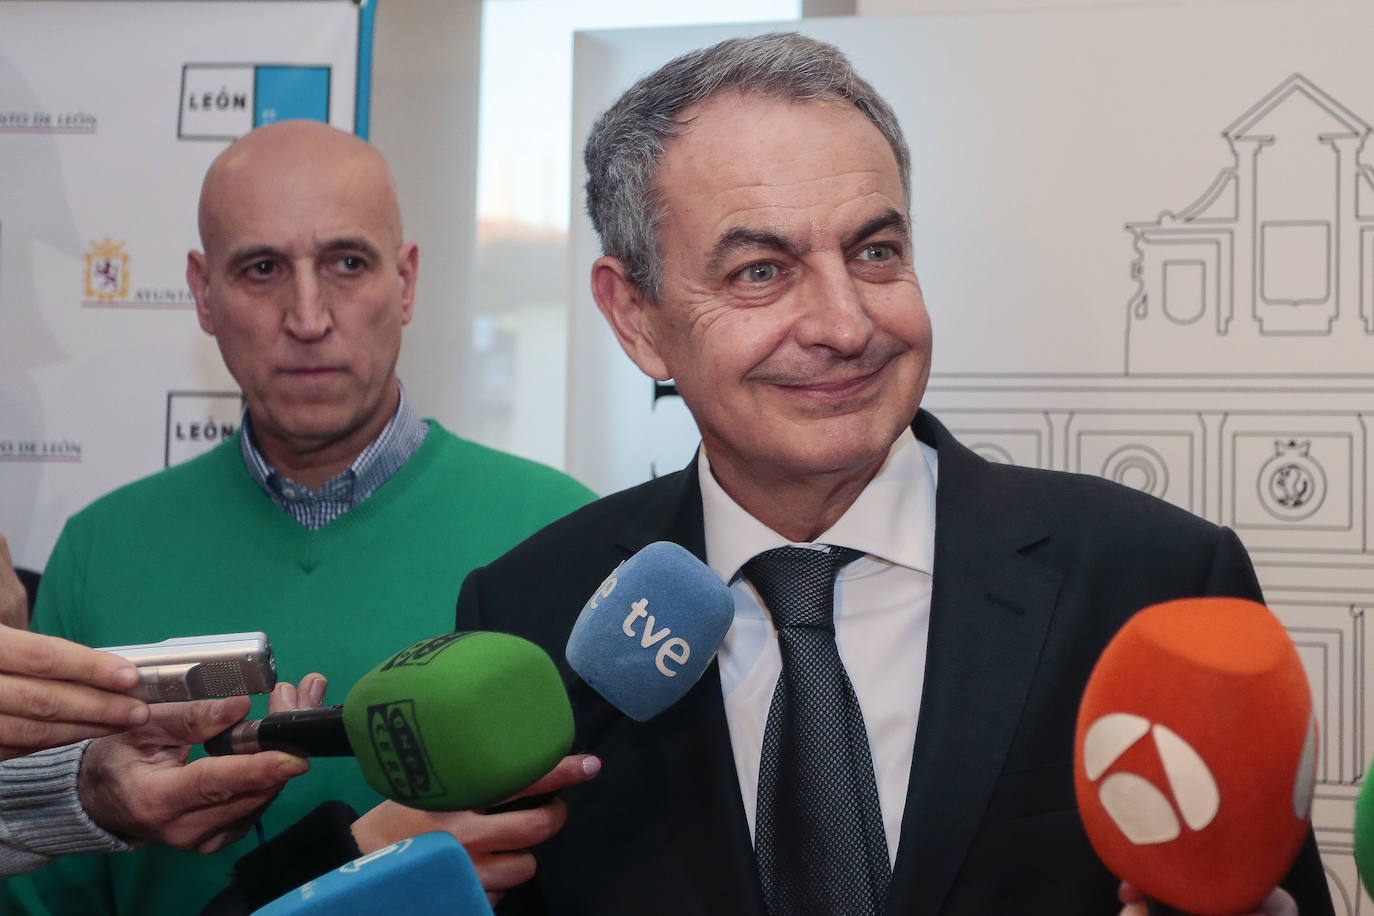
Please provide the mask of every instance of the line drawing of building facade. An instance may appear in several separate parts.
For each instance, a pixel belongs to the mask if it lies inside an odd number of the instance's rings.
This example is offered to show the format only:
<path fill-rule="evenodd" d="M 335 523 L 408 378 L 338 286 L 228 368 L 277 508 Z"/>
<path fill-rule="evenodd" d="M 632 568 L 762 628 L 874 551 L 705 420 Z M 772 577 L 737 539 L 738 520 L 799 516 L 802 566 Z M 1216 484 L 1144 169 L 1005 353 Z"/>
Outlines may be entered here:
<path fill-rule="evenodd" d="M 1292 74 L 1222 132 L 1234 157 L 1196 201 L 1177 213 L 1165 211 L 1153 222 L 1128 222 L 1138 255 L 1131 268 L 1139 287 L 1129 306 L 1126 363 L 1127 374 L 1177 374 L 1177 365 L 1213 366 L 1213 371 L 1253 373 L 1255 366 L 1271 366 L 1284 373 L 1368 374 L 1370 366 L 1357 348 L 1332 348 L 1327 338 L 1374 334 L 1374 168 L 1362 162 L 1361 152 L 1372 127 L 1300 74 Z M 1217 347 L 1218 338 L 1228 338 L 1228 346 Z"/>
<path fill-rule="evenodd" d="M 1301 73 L 1285 78 L 1221 131 L 1232 158 L 1191 205 L 1147 221 L 1127 221 L 1133 256 L 1128 265 L 1136 287 L 1126 307 L 1122 374 L 932 373 L 924 401 L 961 441 L 989 460 L 1094 474 L 1140 489 L 1238 532 L 1253 557 L 1267 601 L 1292 634 L 1311 684 L 1321 743 L 1313 821 L 1338 913 L 1374 915 L 1374 904 L 1361 890 L 1353 858 L 1354 807 L 1374 743 L 1374 707 L 1365 691 L 1373 640 L 1367 612 L 1374 607 L 1374 470 L 1368 457 L 1374 416 L 1374 167 L 1363 161 L 1370 125 Z"/>

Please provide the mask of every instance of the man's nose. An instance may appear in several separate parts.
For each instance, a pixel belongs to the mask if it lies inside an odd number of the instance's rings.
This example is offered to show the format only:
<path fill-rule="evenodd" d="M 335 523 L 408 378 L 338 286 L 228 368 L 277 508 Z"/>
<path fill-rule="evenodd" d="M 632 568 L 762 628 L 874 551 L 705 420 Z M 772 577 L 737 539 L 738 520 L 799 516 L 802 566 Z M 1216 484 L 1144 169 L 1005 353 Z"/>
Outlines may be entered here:
<path fill-rule="evenodd" d="M 284 318 L 285 329 L 292 337 L 307 341 L 319 339 L 326 335 L 332 327 L 332 314 L 322 288 L 312 269 L 296 270 L 291 300 L 288 304 Z"/>
<path fill-rule="evenodd" d="M 842 356 L 854 356 L 864 351 L 876 330 L 866 307 L 864 285 L 856 280 L 842 264 L 822 264 L 811 270 L 803 283 L 801 313 L 793 331 L 801 346 L 823 346 Z"/>

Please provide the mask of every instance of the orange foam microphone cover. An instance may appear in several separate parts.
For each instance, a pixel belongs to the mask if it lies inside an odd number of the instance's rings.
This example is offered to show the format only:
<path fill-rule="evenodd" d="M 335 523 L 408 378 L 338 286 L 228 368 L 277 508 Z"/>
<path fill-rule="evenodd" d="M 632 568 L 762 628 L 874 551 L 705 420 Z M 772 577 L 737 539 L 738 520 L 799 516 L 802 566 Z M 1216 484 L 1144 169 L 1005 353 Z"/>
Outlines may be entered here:
<path fill-rule="evenodd" d="M 1317 739 L 1309 686 L 1298 653 L 1282 624 L 1265 606 L 1249 600 L 1211 597 L 1176 600 L 1148 607 L 1134 615 L 1108 644 L 1090 676 L 1079 710 L 1075 743 L 1075 788 L 1082 821 L 1096 853 L 1109 869 L 1154 900 L 1199 916 L 1227 916 L 1255 908 L 1286 874 L 1306 835 L 1315 776 Z"/>

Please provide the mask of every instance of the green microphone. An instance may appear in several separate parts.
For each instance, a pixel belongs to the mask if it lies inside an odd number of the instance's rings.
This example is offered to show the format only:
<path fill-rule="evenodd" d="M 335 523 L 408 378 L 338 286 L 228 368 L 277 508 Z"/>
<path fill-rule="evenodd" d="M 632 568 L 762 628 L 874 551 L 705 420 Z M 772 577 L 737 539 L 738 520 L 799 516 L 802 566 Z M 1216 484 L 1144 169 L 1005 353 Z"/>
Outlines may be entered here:
<path fill-rule="evenodd" d="M 1353 851 L 1359 877 L 1366 893 L 1374 893 L 1374 779 L 1366 775 L 1357 798 L 1353 831 L 1354 847 Z"/>
<path fill-rule="evenodd" d="M 204 743 L 208 753 L 219 754 L 280 750 L 303 756 L 355 756 L 367 784 L 384 796 L 411 807 L 437 811 L 487 807 L 525 788 L 547 773 L 571 748 L 574 721 L 565 688 L 552 659 L 536 644 L 508 634 L 476 631 L 441 635 L 402 649 L 359 679 L 340 706 L 272 713 L 260 720 L 240 723 Z"/>

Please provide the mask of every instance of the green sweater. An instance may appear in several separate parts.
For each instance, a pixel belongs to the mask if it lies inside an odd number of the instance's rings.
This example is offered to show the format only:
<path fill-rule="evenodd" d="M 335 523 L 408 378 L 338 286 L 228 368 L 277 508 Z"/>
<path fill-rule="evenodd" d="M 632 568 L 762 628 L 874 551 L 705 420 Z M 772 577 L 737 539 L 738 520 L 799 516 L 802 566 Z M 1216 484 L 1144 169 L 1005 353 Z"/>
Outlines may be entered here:
<path fill-rule="evenodd" d="M 168 637 L 259 630 L 269 634 L 281 679 L 294 682 L 314 670 L 330 679 L 325 703 L 339 703 L 353 683 L 388 654 L 422 638 L 452 630 L 459 588 L 468 571 L 493 559 L 547 523 L 591 500 L 593 493 L 560 472 L 461 440 L 432 420 L 425 441 L 400 470 L 368 499 L 318 531 L 309 531 L 288 516 L 253 482 L 242 464 L 237 436 L 198 458 L 124 487 L 96 501 L 68 521 L 47 566 L 34 615 L 34 629 L 94 646 L 151 642 Z M 257 843 L 251 835 L 215 855 L 205 856 L 152 846 L 130 853 L 65 857 L 29 875 L 0 881 L 0 913 L 192 915 L 227 884 L 234 861 Z M 262 818 L 271 837 L 326 799 L 340 799 L 365 812 L 382 799 L 365 784 L 352 759 L 320 759 L 288 785 Z M 255 699 L 254 715 L 265 713 L 265 698 Z"/>

